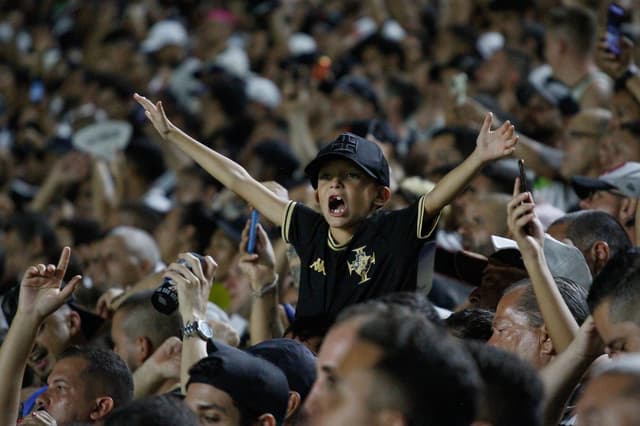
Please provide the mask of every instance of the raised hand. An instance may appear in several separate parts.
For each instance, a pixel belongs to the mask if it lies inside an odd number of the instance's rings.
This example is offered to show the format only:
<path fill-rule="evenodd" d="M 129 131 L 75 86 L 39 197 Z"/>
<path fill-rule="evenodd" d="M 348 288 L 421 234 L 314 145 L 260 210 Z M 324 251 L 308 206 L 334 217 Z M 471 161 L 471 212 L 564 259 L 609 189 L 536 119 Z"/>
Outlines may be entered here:
<path fill-rule="evenodd" d="M 167 137 L 171 129 L 175 127 L 167 118 L 162 105 L 161 101 L 156 102 L 155 104 L 145 97 L 135 93 L 134 98 L 145 110 L 145 115 L 151 122 L 160 135 L 164 138 Z"/>
<path fill-rule="evenodd" d="M 250 279 L 251 287 L 254 292 L 260 291 L 263 287 L 272 283 L 276 279 L 275 266 L 275 257 L 273 248 L 263 227 L 258 223 L 256 233 L 256 246 L 255 253 L 251 254 L 247 253 L 246 249 L 249 237 L 249 231 L 250 221 L 247 221 L 242 233 L 240 245 L 240 253 L 241 253 L 239 265 L 241 269 Z"/>
<path fill-rule="evenodd" d="M 509 156 L 515 151 L 515 147 L 518 141 L 518 136 L 516 135 L 514 126 L 508 121 L 494 131 L 491 130 L 493 119 L 493 113 L 488 113 L 485 117 L 484 121 L 476 142 L 476 148 L 473 154 L 483 163 Z"/>
<path fill-rule="evenodd" d="M 507 222 L 510 233 L 516 241 L 523 256 L 536 253 L 543 249 L 544 237 L 544 231 L 541 223 L 534 212 L 535 205 L 530 192 L 520 193 L 519 176 L 515 181 L 514 185 L 513 198 L 507 205 Z"/>
<path fill-rule="evenodd" d="M 206 314 L 206 307 L 209 295 L 217 267 L 217 264 L 210 255 L 204 258 L 205 263 L 204 268 L 196 257 L 190 253 L 183 253 L 178 257 L 183 261 L 170 264 L 163 276 L 165 278 L 170 278 L 175 285 L 178 293 L 179 303 L 179 309 L 182 316 L 183 320 L 196 318 L 200 319 L 204 319 Z"/>
<path fill-rule="evenodd" d="M 66 272 L 70 257 L 70 247 L 64 247 L 61 254 L 57 267 L 51 264 L 47 265 L 41 264 L 29 267 L 25 273 L 21 283 L 18 307 L 18 313 L 28 316 L 40 321 L 63 305 L 72 294 L 76 286 L 80 281 L 81 275 L 74 276 L 64 288 L 61 288 L 63 278 Z"/>

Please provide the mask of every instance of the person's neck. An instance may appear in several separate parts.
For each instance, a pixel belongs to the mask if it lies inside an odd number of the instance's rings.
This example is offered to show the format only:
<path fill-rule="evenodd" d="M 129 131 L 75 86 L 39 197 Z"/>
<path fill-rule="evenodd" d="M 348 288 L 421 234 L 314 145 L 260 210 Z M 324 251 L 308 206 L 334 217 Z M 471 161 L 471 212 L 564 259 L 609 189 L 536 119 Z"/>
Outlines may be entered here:
<path fill-rule="evenodd" d="M 349 228 L 348 229 L 342 228 L 330 228 L 331 238 L 332 236 L 333 241 L 339 245 L 343 245 L 350 241 L 353 236 L 353 229 Z"/>
<path fill-rule="evenodd" d="M 590 74 L 596 70 L 595 66 L 590 58 L 577 59 L 567 58 L 565 63 L 553 70 L 555 77 L 570 87 L 573 87 Z"/>

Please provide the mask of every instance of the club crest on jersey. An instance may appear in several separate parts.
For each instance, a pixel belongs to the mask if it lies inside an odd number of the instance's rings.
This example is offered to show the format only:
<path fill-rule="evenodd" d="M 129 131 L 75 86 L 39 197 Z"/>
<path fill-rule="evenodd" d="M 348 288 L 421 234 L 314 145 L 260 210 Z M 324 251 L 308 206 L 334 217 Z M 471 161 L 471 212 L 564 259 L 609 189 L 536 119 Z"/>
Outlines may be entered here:
<path fill-rule="evenodd" d="M 365 252 L 366 245 L 356 249 L 352 250 L 355 253 L 354 260 L 350 262 L 347 262 L 348 268 L 350 275 L 354 273 L 360 277 L 360 280 L 358 284 L 362 284 L 370 280 L 372 278 L 368 275 L 372 265 L 375 264 L 375 252 L 370 255 Z"/>
<path fill-rule="evenodd" d="M 320 258 L 317 258 L 309 267 L 316 272 L 321 273 L 325 276 L 326 276 L 326 274 L 324 260 Z"/>

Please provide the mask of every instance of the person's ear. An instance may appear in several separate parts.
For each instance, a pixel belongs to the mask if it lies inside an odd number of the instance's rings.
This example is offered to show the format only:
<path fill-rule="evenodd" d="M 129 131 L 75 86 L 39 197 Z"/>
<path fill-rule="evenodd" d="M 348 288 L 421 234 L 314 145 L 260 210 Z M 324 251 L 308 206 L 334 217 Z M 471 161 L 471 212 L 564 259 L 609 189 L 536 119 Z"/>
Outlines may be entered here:
<path fill-rule="evenodd" d="M 92 422 L 96 422 L 103 419 L 109 415 L 114 408 L 114 402 L 112 398 L 108 396 L 102 396 L 97 398 L 96 398 L 94 407 L 91 412 L 89 416 Z"/>
<path fill-rule="evenodd" d="M 389 187 L 385 186 L 378 186 L 376 193 L 376 196 L 374 200 L 374 204 L 376 208 L 379 208 L 383 206 L 388 202 L 391 197 L 391 191 Z"/>
<path fill-rule="evenodd" d="M 544 324 L 540 327 L 539 342 L 540 351 L 542 355 L 550 356 L 555 355 L 555 349 L 553 343 L 549 334 Z"/>
<path fill-rule="evenodd" d="M 318 204 L 320 203 L 319 198 L 318 190 L 316 189 L 315 188 L 314 193 L 315 202 Z"/>
<path fill-rule="evenodd" d="M 264 414 L 260 416 L 259 416 L 257 424 L 260 426 L 276 426 L 276 422 L 274 416 L 271 414 Z"/>
<path fill-rule="evenodd" d="M 594 243 L 589 250 L 590 257 L 593 261 L 593 265 L 594 273 L 595 275 L 595 271 L 600 271 L 608 261 L 610 256 L 610 249 L 607 242 L 600 240 Z"/>
<path fill-rule="evenodd" d="M 289 418 L 297 411 L 301 404 L 301 397 L 299 393 L 295 391 L 289 391 L 289 394 L 287 412 L 285 418 L 287 419 Z"/>
<path fill-rule="evenodd" d="M 81 333 L 82 329 L 81 328 L 81 324 L 82 320 L 78 312 L 70 308 L 66 318 L 66 322 L 69 329 L 69 336 L 75 336 Z"/>
<path fill-rule="evenodd" d="M 151 342 L 148 337 L 144 336 L 138 336 L 136 339 L 136 349 L 137 347 L 136 353 L 137 361 L 141 364 L 149 358 L 152 354 L 154 350 L 153 346 Z"/>

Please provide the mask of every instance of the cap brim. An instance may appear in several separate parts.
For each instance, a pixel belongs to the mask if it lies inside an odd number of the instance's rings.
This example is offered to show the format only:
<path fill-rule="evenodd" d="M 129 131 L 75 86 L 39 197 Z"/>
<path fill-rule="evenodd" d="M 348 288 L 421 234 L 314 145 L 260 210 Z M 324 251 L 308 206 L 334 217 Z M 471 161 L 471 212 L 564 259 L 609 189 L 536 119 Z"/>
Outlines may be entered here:
<path fill-rule="evenodd" d="M 608 183 L 597 178 L 592 178 L 584 176 L 575 176 L 571 178 L 571 183 L 574 190 L 580 199 L 588 198 L 593 191 L 602 190 L 608 190 L 616 188 Z"/>
<path fill-rule="evenodd" d="M 309 179 L 314 189 L 317 188 L 318 175 L 320 167 L 327 161 L 334 159 L 345 159 L 355 164 L 369 176 L 373 179 L 378 182 L 379 180 L 374 173 L 357 161 L 345 154 L 338 152 L 331 152 L 320 155 L 313 160 L 305 167 L 304 172 Z"/>

